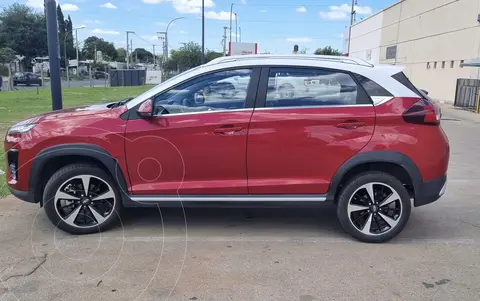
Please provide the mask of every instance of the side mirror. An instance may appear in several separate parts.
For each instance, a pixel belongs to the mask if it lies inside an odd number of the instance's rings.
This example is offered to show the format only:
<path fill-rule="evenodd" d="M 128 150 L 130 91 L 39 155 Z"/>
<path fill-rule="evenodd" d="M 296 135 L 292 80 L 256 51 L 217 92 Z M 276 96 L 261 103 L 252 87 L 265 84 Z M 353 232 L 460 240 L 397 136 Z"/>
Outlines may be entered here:
<path fill-rule="evenodd" d="M 426 95 L 428 95 L 428 91 L 424 90 L 425 89 L 420 89 L 420 91 Z"/>
<path fill-rule="evenodd" d="M 148 99 L 140 105 L 140 106 L 136 111 L 139 116 L 143 118 L 151 118 L 153 115 L 153 103 L 152 99 Z"/>
<path fill-rule="evenodd" d="M 194 94 L 194 102 L 197 106 L 198 105 L 204 104 L 205 100 L 205 98 L 202 92 L 198 92 Z"/>

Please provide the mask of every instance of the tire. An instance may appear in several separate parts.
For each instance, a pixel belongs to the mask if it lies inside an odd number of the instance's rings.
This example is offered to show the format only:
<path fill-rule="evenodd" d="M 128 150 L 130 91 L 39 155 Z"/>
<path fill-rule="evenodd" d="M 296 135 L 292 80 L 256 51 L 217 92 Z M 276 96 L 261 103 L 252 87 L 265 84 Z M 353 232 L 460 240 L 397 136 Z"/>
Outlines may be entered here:
<path fill-rule="evenodd" d="M 86 164 L 73 164 L 64 167 L 55 172 L 47 182 L 43 195 L 43 199 L 44 209 L 49 219 L 55 226 L 64 231 L 73 234 L 87 234 L 100 232 L 108 229 L 118 224 L 122 210 L 121 199 L 118 187 L 110 175 L 101 169 L 95 166 Z M 84 179 L 88 179 L 89 194 L 85 194 L 83 187 Z M 90 198 L 81 196 L 82 194 L 86 195 L 91 194 Z"/>
<path fill-rule="evenodd" d="M 285 84 L 279 87 L 279 94 L 280 98 L 289 99 L 291 99 L 295 97 L 295 92 L 294 87 L 289 84 Z"/>
<path fill-rule="evenodd" d="M 380 243 L 385 242 L 393 238 L 401 232 L 407 224 L 411 211 L 411 201 L 407 190 L 399 180 L 391 175 L 383 172 L 368 172 L 357 175 L 346 184 L 338 197 L 337 208 L 337 216 L 342 227 L 353 237 L 363 242 L 372 243 Z M 373 191 L 375 202 L 371 204 L 368 189 L 369 187 Z M 367 230 L 366 225 L 370 225 Z"/>

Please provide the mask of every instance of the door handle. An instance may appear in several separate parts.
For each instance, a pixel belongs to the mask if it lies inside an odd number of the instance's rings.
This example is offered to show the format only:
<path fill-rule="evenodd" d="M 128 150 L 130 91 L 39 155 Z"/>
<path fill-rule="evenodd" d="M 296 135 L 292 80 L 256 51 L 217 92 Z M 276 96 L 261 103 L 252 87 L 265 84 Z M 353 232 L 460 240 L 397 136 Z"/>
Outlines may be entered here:
<path fill-rule="evenodd" d="M 365 126 L 365 124 L 364 122 L 356 121 L 346 121 L 342 123 L 340 123 L 335 127 L 339 128 L 350 129 L 356 129 Z"/>
<path fill-rule="evenodd" d="M 213 131 L 215 134 L 230 135 L 235 134 L 233 133 L 238 132 L 242 130 L 242 127 L 234 126 L 226 126 L 218 128 Z"/>

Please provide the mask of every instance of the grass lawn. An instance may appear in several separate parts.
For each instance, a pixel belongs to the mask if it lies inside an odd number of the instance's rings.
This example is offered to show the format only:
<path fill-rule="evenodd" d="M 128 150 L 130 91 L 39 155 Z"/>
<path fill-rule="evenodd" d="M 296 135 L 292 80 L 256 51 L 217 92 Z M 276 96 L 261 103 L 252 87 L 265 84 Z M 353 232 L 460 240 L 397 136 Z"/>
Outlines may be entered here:
<path fill-rule="evenodd" d="M 37 96 L 37 90 L 3 91 L 0 92 L 0 137 L 4 137 L 8 128 L 17 122 L 35 115 L 51 111 L 51 96 L 50 89 L 46 88 L 44 89 L 38 89 L 39 93 Z M 153 86 L 135 86 L 133 87 L 114 87 L 102 88 L 98 87 L 92 88 L 73 88 L 63 89 L 63 107 L 67 108 L 99 103 L 104 103 L 119 100 L 129 97 L 137 96 Z M 5 175 L 0 175 L 0 198 L 10 194 L 6 185 Z M 0 168 L 4 170 L 5 162 L 3 154 L 1 158 Z"/>

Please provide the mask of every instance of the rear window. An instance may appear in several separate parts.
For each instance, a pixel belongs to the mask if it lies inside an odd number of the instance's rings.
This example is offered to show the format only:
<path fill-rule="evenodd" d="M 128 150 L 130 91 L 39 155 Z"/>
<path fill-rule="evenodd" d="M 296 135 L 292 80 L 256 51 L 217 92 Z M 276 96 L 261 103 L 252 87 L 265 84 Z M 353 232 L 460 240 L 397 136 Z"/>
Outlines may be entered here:
<path fill-rule="evenodd" d="M 403 72 L 399 72 L 392 76 L 392 78 L 393 78 L 405 86 L 420 97 L 422 98 L 424 97 L 422 93 L 414 86 L 408 78 Z"/>
<path fill-rule="evenodd" d="M 387 96 L 393 96 L 393 95 L 381 86 L 372 80 L 363 76 L 358 74 L 354 74 L 355 77 L 365 90 L 370 97 Z"/>

